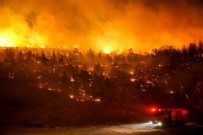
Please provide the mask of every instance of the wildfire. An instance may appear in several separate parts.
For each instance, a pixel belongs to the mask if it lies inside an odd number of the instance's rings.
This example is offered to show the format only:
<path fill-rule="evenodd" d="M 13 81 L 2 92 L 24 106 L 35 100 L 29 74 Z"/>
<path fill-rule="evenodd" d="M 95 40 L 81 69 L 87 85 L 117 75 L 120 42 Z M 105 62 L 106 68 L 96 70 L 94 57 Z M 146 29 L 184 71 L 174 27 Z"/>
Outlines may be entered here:
<path fill-rule="evenodd" d="M 110 54 L 112 51 L 113 50 L 109 47 L 105 48 L 103 50 L 105 54 Z"/>
<path fill-rule="evenodd" d="M 3 31 L 0 31 L 0 47 L 34 47 L 45 48 L 47 43 L 47 42 L 46 38 L 36 32 L 29 33 L 29 34 L 25 36 L 23 33 L 18 34 L 18 33 L 11 29 L 7 29 Z"/>
<path fill-rule="evenodd" d="M 30 38 L 26 39 L 28 44 L 30 44 L 32 46 L 36 46 L 41 48 L 45 48 L 47 43 L 47 42 L 46 38 L 39 34 L 35 32 L 34 32 L 30 34 Z"/>
<path fill-rule="evenodd" d="M 191 2 L 194 4 L 187 4 L 183 1 L 176 3 L 167 4 L 167 2 L 157 1 L 151 4 L 149 9 L 147 2 L 141 0 L 136 2 L 132 1 L 124 1 L 120 0 L 119 2 L 115 0 L 111 1 L 106 0 L 92 1 L 89 4 L 85 4 L 83 0 L 60 1 L 50 0 L 50 2 L 38 0 L 4 0 L 4 1 L 0 9 L 1 14 L 0 23 L 0 47 L 13 47 L 60 48 L 74 48 L 76 47 L 83 51 L 87 51 L 90 48 L 96 51 L 104 51 L 107 55 L 116 49 L 117 53 L 120 49 L 125 50 L 132 48 L 134 52 L 139 52 L 143 53 L 148 52 L 155 48 L 159 48 L 164 45 L 173 45 L 177 48 L 182 48 L 184 44 L 192 42 L 197 42 L 202 39 L 203 35 L 201 31 L 203 30 L 202 25 L 202 19 L 200 9 L 198 2 Z M 188 15 L 181 16 L 186 13 Z M 74 44 L 78 42 L 78 46 Z M 159 9 L 157 11 L 153 9 Z"/>
<path fill-rule="evenodd" d="M 16 36 L 14 33 L 7 31 L 3 32 L 1 32 L 0 35 L 0 46 L 3 47 L 15 47 L 16 43 L 17 43 Z"/>

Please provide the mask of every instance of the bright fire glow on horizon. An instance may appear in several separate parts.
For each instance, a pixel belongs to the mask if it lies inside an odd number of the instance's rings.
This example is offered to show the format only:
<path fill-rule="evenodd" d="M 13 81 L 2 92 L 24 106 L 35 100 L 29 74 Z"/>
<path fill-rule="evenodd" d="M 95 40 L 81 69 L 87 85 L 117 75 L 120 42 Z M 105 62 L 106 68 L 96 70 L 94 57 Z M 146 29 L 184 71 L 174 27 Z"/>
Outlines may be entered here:
<path fill-rule="evenodd" d="M 14 30 L 10 29 L 6 30 L 5 30 L 1 32 L 0 33 L 0 47 L 34 47 L 45 48 L 46 46 L 45 47 L 46 42 L 45 38 L 40 35 L 41 34 L 33 33 L 28 33 L 30 34 L 26 36 L 28 37 L 20 36 L 22 35 L 17 35 Z"/>
<path fill-rule="evenodd" d="M 14 33 L 7 32 L 4 32 L 0 33 L 0 46 L 5 47 L 15 47 L 15 46 L 17 43 L 16 39 L 16 35 L 12 34 Z"/>
<path fill-rule="evenodd" d="M 203 5 L 203 2 L 199 1 L 177 0 L 166 0 L 162 1 L 158 0 L 151 2 L 147 0 L 96 0 L 92 0 L 87 5 L 86 0 L 65 0 L 61 1 L 49 0 L 49 3 L 45 0 L 0 0 L 0 10 L 1 14 L 0 23 L 0 47 L 25 47 L 56 48 L 60 46 L 60 48 L 74 48 L 77 42 L 77 48 L 84 50 L 89 50 L 90 48 L 96 51 L 104 51 L 107 55 L 115 50 L 127 50 L 131 48 L 136 52 L 149 52 L 155 48 L 159 48 L 164 45 L 173 45 L 177 48 L 181 48 L 191 42 L 198 42 L 203 39 L 203 24 L 202 26 L 203 19 L 201 16 L 203 13 L 202 9 Z"/>
<path fill-rule="evenodd" d="M 107 48 L 102 49 L 104 50 L 104 53 L 109 54 L 111 53 L 111 50 Z"/>

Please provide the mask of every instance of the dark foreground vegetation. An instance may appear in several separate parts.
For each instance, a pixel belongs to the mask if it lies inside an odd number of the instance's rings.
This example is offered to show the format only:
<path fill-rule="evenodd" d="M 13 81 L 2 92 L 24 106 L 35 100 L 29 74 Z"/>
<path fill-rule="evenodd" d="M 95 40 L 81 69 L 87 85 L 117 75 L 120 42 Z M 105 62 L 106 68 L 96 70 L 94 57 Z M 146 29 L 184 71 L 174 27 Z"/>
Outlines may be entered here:
<path fill-rule="evenodd" d="M 72 50 L 68 50 L 19 48 L 0 48 L 0 126 L 12 125 L 36 127 L 47 126 L 66 126 L 104 123 L 115 122 L 125 122 L 140 121 L 146 118 L 146 111 L 149 106 L 156 104 L 162 107 L 174 107 L 189 108 L 190 115 L 194 116 L 202 121 L 203 105 L 203 45 L 200 41 L 198 44 L 191 44 L 180 50 L 176 49 L 171 46 L 166 46 L 159 49 L 154 49 L 152 54 L 135 54 L 131 48 L 128 52 L 122 53 L 118 53 L 114 52 L 107 54 L 101 52 L 97 53 L 90 49 L 87 53 L 82 53 L 76 48 Z"/>

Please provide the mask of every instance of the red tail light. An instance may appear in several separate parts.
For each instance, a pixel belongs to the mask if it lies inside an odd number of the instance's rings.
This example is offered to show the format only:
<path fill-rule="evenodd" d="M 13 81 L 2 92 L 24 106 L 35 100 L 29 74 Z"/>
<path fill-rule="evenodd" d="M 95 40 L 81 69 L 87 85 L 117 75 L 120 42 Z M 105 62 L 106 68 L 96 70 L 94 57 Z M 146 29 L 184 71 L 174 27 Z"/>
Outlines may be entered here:
<path fill-rule="evenodd" d="M 151 108 L 151 112 L 156 112 L 157 110 L 157 108 Z"/>

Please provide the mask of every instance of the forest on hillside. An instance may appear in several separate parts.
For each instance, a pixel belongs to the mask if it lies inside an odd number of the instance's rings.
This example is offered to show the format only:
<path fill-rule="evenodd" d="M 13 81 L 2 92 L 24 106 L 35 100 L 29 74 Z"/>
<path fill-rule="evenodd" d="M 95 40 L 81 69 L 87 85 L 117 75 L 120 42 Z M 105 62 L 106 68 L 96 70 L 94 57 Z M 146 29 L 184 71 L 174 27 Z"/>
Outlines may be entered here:
<path fill-rule="evenodd" d="M 181 49 L 177 49 L 172 46 L 164 46 L 161 48 L 155 49 L 150 53 L 141 54 L 135 53 L 132 48 L 127 52 L 118 53 L 114 52 L 107 54 L 103 52 L 96 52 L 91 49 L 86 52 L 82 52 L 77 48 L 68 50 L 58 49 L 22 48 L 0 48 L 0 125 L 39 126 L 65 126 L 103 123 L 114 122 L 124 122 L 141 121 L 146 119 L 146 110 L 151 105 L 157 105 L 161 107 L 179 107 L 188 109 L 196 116 L 200 116 L 203 111 L 203 44 L 200 40 L 199 44 L 192 43 Z"/>

